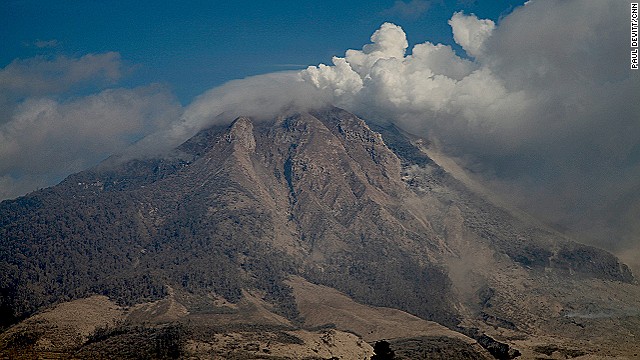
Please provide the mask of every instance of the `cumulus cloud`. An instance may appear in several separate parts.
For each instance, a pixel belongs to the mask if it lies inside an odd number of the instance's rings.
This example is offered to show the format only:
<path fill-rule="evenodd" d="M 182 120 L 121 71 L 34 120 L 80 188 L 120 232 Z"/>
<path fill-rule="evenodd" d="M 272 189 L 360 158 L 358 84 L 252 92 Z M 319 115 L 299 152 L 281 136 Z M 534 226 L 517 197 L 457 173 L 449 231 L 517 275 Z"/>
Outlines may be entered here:
<path fill-rule="evenodd" d="M 469 16 L 465 15 L 461 12 L 456 12 L 448 22 L 452 29 L 453 33 L 454 41 L 460 45 L 466 52 L 468 54 L 475 57 L 481 55 L 485 41 L 491 36 L 492 32 L 495 28 L 495 24 L 492 20 L 484 19 L 479 19 L 473 14 Z"/>
<path fill-rule="evenodd" d="M 443 127 L 450 128 L 452 119 L 464 117 L 470 123 L 480 123 L 480 111 L 498 111 L 505 106 L 513 107 L 523 101 L 518 93 L 509 93 L 500 79 L 495 76 L 490 69 L 458 56 L 450 46 L 427 42 L 414 46 L 410 55 L 406 54 L 408 43 L 404 31 L 397 25 L 385 23 L 371 37 L 371 43 L 366 45 L 360 50 L 348 50 L 344 58 L 334 57 L 332 66 L 312 66 L 302 72 L 302 78 L 333 98 L 333 103 L 359 113 L 368 118 L 393 121 L 410 130 L 422 133 L 428 128 L 437 125 L 439 119 L 447 116 L 448 122 Z M 460 17 L 465 15 L 455 14 Z"/>
<path fill-rule="evenodd" d="M 98 86 L 103 83 L 117 80 L 122 72 L 119 55 L 115 53 L 106 53 L 73 58 L 62 57 L 50 60 L 39 57 L 25 60 L 16 60 L 0 71 L 0 97 L 6 105 L 0 115 L 0 199 L 11 198 L 40 187 L 52 185 L 68 174 L 82 170 L 95 164 L 109 155 L 119 151 L 136 140 L 165 127 L 180 116 L 180 106 L 170 92 L 162 86 L 154 85 L 130 89 L 119 88 L 102 90 L 86 95 L 80 96 L 69 91 L 75 87 L 89 84 Z"/>
<path fill-rule="evenodd" d="M 400 27 L 385 23 L 361 50 L 348 50 L 343 57 L 334 57 L 333 64 L 310 67 L 302 72 L 302 78 L 331 98 L 331 102 L 373 120 L 390 121 L 411 132 L 438 138 L 450 153 L 466 158 L 467 166 L 492 181 L 501 191 L 509 193 L 522 206 L 551 221 L 557 222 L 586 237 L 598 237 L 597 244 L 611 248 L 624 237 L 640 239 L 637 227 L 625 219 L 638 218 L 637 207 L 622 201 L 638 190 L 640 175 L 640 105 L 636 99 L 640 89 L 640 74 L 628 70 L 628 32 L 624 20 L 628 9 L 627 2 L 605 3 L 598 1 L 558 0 L 532 1 L 516 9 L 498 24 L 471 14 L 455 13 L 449 21 L 455 40 L 470 58 L 459 57 L 448 45 L 425 43 L 417 45 L 408 53 L 406 36 Z"/>

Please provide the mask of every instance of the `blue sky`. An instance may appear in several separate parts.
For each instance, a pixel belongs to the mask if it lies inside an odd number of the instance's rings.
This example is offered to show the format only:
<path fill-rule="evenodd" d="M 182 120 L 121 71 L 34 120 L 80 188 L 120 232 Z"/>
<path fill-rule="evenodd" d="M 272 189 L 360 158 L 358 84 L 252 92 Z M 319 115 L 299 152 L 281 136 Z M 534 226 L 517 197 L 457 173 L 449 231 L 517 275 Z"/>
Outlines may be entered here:
<path fill-rule="evenodd" d="M 333 55 L 342 55 L 347 48 L 360 48 L 384 21 L 390 21 L 404 27 L 411 45 L 429 40 L 455 46 L 447 20 L 459 10 L 497 21 L 524 1 L 384 1 L 245 1 L 95 1 L 5 0 L 0 3 L 2 49 L 0 53 L 0 68 L 17 58 L 29 58 L 37 55 L 54 56 L 62 54 L 73 57 L 91 53 L 120 52 L 123 62 L 131 67 L 120 85 L 133 86 L 154 82 L 166 83 L 185 105 L 203 91 L 227 81 L 247 76 L 329 62 Z"/>

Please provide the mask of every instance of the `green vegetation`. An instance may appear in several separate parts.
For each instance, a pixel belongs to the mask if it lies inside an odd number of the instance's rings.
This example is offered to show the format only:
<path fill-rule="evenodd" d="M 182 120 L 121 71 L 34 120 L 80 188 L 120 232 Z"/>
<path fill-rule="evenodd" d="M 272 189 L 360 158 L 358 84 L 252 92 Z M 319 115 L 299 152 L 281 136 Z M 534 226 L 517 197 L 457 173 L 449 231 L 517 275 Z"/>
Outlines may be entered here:
<path fill-rule="evenodd" d="M 396 359 L 395 353 L 391 348 L 389 342 L 383 340 L 375 343 L 373 347 L 374 354 L 371 358 L 371 360 L 391 360 Z"/>
<path fill-rule="evenodd" d="M 95 332 L 83 346 L 74 353 L 73 357 L 80 359 L 162 359 L 180 359 L 185 353 L 185 347 L 189 332 L 182 326 L 178 324 L 172 324 L 167 326 L 155 327 L 132 326 L 122 325 L 111 328 L 99 328 Z"/>
<path fill-rule="evenodd" d="M 419 359 L 442 360 L 456 359 L 465 360 L 485 360 L 488 358 L 471 345 L 455 338 L 439 337 L 418 337 L 420 338 L 399 339 L 391 341 L 390 345 L 395 351 L 395 360 L 408 360 Z"/>

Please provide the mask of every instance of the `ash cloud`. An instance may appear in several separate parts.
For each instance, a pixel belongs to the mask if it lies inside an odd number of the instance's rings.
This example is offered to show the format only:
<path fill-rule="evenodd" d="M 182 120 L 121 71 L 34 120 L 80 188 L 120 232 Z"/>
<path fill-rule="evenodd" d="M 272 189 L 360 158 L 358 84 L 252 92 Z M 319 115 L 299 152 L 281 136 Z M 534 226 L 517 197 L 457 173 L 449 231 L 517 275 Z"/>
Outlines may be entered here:
<path fill-rule="evenodd" d="M 474 14 L 466 15 L 461 12 L 456 12 L 448 22 L 452 28 L 453 32 L 454 41 L 460 45 L 468 55 L 475 57 L 482 55 L 482 51 L 486 40 L 491 36 L 493 31 L 495 28 L 495 24 L 492 20 L 484 19 L 479 19 Z"/>
<path fill-rule="evenodd" d="M 498 23 L 469 14 L 455 12 L 449 21 L 454 39 L 466 53 L 460 55 L 449 45 L 426 42 L 409 48 L 406 34 L 399 26 L 385 22 L 371 37 L 371 43 L 332 58 L 332 64 L 312 66 L 300 72 L 275 73 L 234 81 L 203 94 L 188 106 L 178 122 L 170 130 L 148 137 L 141 149 L 153 148 L 154 144 L 176 144 L 203 128 L 215 123 L 225 123 L 240 115 L 269 118 L 287 109 L 304 109 L 330 104 L 344 108 L 372 121 L 391 122 L 412 133 L 437 139 L 443 150 L 456 157 L 471 171 L 476 173 L 495 189 L 527 211 L 574 234 L 580 241 L 592 243 L 623 255 L 637 253 L 640 240 L 640 148 L 639 93 L 640 73 L 628 70 L 628 2 L 605 3 L 595 0 L 533 0 L 501 19 Z M 634 256 L 623 256 L 624 260 L 631 261 Z"/>
<path fill-rule="evenodd" d="M 437 138 L 449 153 L 460 157 L 469 169 L 478 173 L 524 208 L 575 233 L 585 241 L 620 252 L 635 247 L 640 241 L 639 209 L 640 171 L 640 104 L 637 100 L 640 89 L 640 74 L 628 70 L 628 2 L 570 1 L 534 1 L 516 9 L 497 24 L 471 14 L 455 13 L 449 21 L 455 41 L 465 50 L 466 56 L 457 55 L 450 46 L 428 42 L 417 45 L 408 53 L 406 36 L 399 26 L 388 23 L 382 25 L 361 50 L 348 50 L 344 57 L 334 57 L 331 65 L 313 66 L 302 72 L 302 78 L 331 98 L 333 103 L 370 119 L 392 122 L 413 133 Z"/>

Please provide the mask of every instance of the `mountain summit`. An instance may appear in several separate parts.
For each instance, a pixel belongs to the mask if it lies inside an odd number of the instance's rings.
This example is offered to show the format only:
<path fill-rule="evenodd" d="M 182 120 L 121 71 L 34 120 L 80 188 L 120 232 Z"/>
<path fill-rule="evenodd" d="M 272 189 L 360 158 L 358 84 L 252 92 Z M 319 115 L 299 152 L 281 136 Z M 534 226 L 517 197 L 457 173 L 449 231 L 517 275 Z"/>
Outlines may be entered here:
<path fill-rule="evenodd" d="M 628 268 L 608 252 L 576 242 L 495 200 L 422 139 L 411 138 L 396 128 L 371 125 L 342 109 L 329 109 L 285 115 L 260 123 L 242 116 L 228 126 L 215 126 L 202 131 L 163 157 L 123 161 L 113 157 L 97 167 L 68 177 L 61 184 L 0 204 L 0 317 L 5 328 L 0 340 L 4 353 L 57 351 L 78 357 L 93 356 L 120 337 L 155 339 L 183 339 L 178 348 L 155 357 L 206 354 L 213 358 L 256 355 L 304 358 L 319 328 L 329 328 L 326 357 L 371 356 L 371 346 L 357 341 L 390 340 L 398 355 L 409 359 L 414 349 L 464 349 L 470 358 L 530 356 L 544 358 L 557 354 L 629 355 L 640 351 L 636 338 L 640 337 L 640 289 Z M 100 315 L 90 324 L 70 325 L 71 315 L 56 317 L 64 307 L 90 309 Z M 61 327 L 61 320 L 77 337 L 58 346 L 44 324 Z M 247 342 L 242 350 L 228 350 L 217 335 L 225 333 Z M 270 347 L 251 337 L 246 327 L 274 336 Z M 297 345 L 299 350 L 277 350 L 275 344 Z"/>

